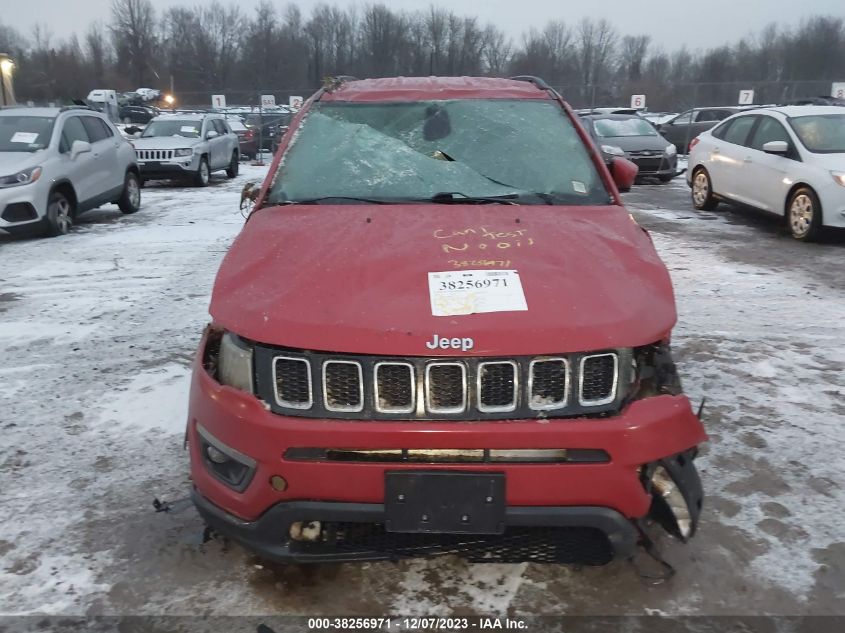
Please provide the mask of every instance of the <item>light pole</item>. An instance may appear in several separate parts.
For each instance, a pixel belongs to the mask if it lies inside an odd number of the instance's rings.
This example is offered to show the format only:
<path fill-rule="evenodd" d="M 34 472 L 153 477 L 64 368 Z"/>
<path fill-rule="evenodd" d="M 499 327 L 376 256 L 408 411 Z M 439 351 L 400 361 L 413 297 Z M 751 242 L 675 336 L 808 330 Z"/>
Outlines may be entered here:
<path fill-rule="evenodd" d="M 2 106 L 15 105 L 14 94 L 12 84 L 12 74 L 15 64 L 12 58 L 6 54 L 0 53 L 0 97 L 2 97 Z"/>

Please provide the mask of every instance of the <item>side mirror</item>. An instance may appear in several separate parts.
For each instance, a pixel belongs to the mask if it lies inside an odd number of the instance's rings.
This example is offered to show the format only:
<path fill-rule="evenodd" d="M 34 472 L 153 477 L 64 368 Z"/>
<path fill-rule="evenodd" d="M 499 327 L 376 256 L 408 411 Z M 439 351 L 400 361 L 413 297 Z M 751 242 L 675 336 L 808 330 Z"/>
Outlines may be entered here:
<path fill-rule="evenodd" d="M 770 154 L 783 155 L 787 154 L 789 150 L 789 144 L 785 141 L 771 141 L 766 143 L 762 147 L 763 151 Z"/>
<path fill-rule="evenodd" d="M 217 137 L 219 133 L 214 130 L 210 130 L 212 131 L 207 132 L 206 137 L 207 141 Z"/>
<path fill-rule="evenodd" d="M 72 160 L 77 158 L 78 155 L 89 152 L 92 150 L 91 144 L 88 142 L 79 140 L 75 140 L 71 147 L 70 153 L 70 157 Z"/>
<path fill-rule="evenodd" d="M 610 163 L 610 172 L 617 187 L 620 192 L 625 192 L 629 191 L 634 183 L 638 173 L 638 166 L 628 159 L 621 157 L 613 157 Z"/>

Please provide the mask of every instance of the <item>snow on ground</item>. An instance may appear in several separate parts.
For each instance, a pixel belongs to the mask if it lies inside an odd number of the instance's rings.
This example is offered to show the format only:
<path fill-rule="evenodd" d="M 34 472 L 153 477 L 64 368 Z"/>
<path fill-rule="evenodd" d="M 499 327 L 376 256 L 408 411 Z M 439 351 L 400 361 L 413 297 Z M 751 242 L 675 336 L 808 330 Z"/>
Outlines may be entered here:
<path fill-rule="evenodd" d="M 187 462 L 182 446 L 189 366 L 207 315 L 210 288 L 219 262 L 243 222 L 237 207 L 243 182 L 261 177 L 267 168 L 245 166 L 234 182 L 217 177 L 207 190 L 164 185 L 145 188 L 142 212 L 128 217 L 109 207 L 92 213 L 71 235 L 54 239 L 0 241 L 0 425 L 0 473 L 4 489 L 0 502 L 0 613 L 105 614 L 435 614 L 841 613 L 845 572 L 845 530 L 840 526 L 845 486 L 842 374 L 845 369 L 845 290 L 838 275 L 844 244 L 798 245 L 766 228 L 765 222 L 725 213 L 692 212 L 682 176 L 667 186 L 639 185 L 626 197 L 639 221 L 647 226 L 674 279 L 680 319 L 673 341 L 691 399 L 706 397 L 705 421 L 711 440 L 699 461 L 707 497 L 701 532 L 686 546 L 663 539 L 659 545 L 679 573 L 670 584 L 649 588 L 628 563 L 585 569 L 536 565 L 470 565 L 454 558 L 307 568 L 262 566 L 240 549 L 215 540 L 200 546 L 201 523 L 192 508 L 171 516 L 152 513 L 152 497 L 178 499 L 188 490 Z"/>

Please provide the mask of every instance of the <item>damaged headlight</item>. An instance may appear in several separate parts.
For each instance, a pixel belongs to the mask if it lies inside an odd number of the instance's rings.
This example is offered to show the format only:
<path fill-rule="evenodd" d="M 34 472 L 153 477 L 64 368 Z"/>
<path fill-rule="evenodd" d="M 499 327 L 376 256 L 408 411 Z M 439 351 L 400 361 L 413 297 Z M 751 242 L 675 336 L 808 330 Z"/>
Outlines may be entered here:
<path fill-rule="evenodd" d="M 220 341 L 217 377 L 220 383 L 254 394 L 253 371 L 253 351 L 250 345 L 234 334 L 227 332 L 222 336 Z"/>
<path fill-rule="evenodd" d="M 632 399 L 639 399 L 663 394 L 676 395 L 683 393 L 680 377 L 673 359 L 670 346 L 665 341 L 637 348 L 634 351 L 634 367 L 635 383 L 632 390 Z"/>

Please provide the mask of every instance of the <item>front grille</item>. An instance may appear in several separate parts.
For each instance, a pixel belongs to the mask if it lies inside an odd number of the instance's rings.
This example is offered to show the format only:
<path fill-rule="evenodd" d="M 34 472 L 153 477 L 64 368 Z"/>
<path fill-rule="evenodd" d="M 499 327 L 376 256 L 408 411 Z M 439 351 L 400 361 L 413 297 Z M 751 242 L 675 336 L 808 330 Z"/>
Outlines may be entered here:
<path fill-rule="evenodd" d="M 500 361 L 496 362 L 481 362 L 478 366 L 478 382 L 477 386 L 478 396 L 478 409 L 483 412 L 506 411 L 512 411 L 516 408 L 518 395 L 517 390 L 518 382 L 517 365 L 512 361 Z"/>
<path fill-rule="evenodd" d="M 599 529 L 587 527 L 534 527 L 508 526 L 503 534 L 489 535 L 404 533 L 387 532 L 383 525 L 374 523 L 328 522 L 323 525 L 323 541 L 318 543 L 290 542 L 291 550 L 312 553 L 324 551 L 373 552 L 397 558 L 419 557 L 451 554 L 464 558 L 470 562 L 507 563 L 521 563 L 525 562 L 565 564 L 604 565 L 613 559 L 614 549 L 606 535 Z"/>
<path fill-rule="evenodd" d="M 447 362 L 445 363 L 432 363 L 426 366 L 426 404 L 429 411 L 435 413 L 459 413 L 465 410 L 467 392 L 466 369 L 461 362 Z"/>
<path fill-rule="evenodd" d="M 135 151 L 138 160 L 147 161 L 156 161 L 169 160 L 173 158 L 174 150 L 154 150 L 136 149 Z"/>
<path fill-rule="evenodd" d="M 274 358 L 273 367 L 273 379 L 275 386 L 276 401 L 280 406 L 296 409 L 309 409 L 313 403 L 310 363 L 306 359 L 291 357 L 281 357 Z"/>
<path fill-rule="evenodd" d="M 407 420 L 422 419 L 480 420 L 485 419 L 519 419 L 541 417 L 571 417 L 604 415 L 618 410 L 626 394 L 622 386 L 632 382 L 632 351 L 624 349 L 596 353 L 541 357 L 483 358 L 472 357 L 452 358 L 405 357 L 397 358 L 291 350 L 255 345 L 255 374 L 257 393 L 276 413 L 316 418 Z"/>
<path fill-rule="evenodd" d="M 654 158 L 639 157 L 635 154 L 631 154 L 631 159 L 638 167 L 641 172 L 655 172 L 660 170 L 663 162 L 662 157 Z"/>
<path fill-rule="evenodd" d="M 579 400 L 582 405 L 598 405 L 605 404 L 613 400 L 615 393 L 617 377 L 618 358 L 616 354 L 610 353 L 584 357 L 581 361 Z"/>
<path fill-rule="evenodd" d="M 332 411 L 347 411 L 352 412 L 361 411 L 363 407 L 363 380 L 360 364 L 352 361 L 338 361 L 334 360 L 323 363 L 323 385 L 324 403 L 327 410 Z"/>
<path fill-rule="evenodd" d="M 414 411 L 416 386 L 413 365 L 407 363 L 387 362 L 376 363 L 375 370 L 375 406 L 378 411 L 390 413 L 410 413 Z"/>

